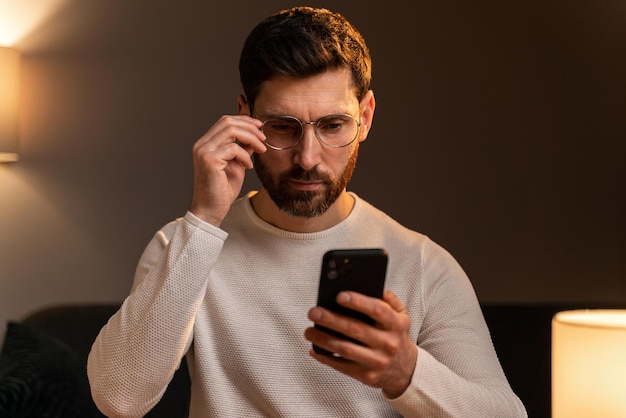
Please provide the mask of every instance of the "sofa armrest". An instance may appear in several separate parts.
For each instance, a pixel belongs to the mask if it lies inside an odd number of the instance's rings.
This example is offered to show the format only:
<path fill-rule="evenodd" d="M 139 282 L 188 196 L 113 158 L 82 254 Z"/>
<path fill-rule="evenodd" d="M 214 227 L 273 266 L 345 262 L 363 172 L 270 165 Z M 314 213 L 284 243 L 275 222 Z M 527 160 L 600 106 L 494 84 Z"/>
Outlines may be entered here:
<path fill-rule="evenodd" d="M 119 303 L 109 305 L 76 305 L 49 307 L 38 311 L 25 318 L 20 325 L 27 329 L 35 330 L 42 334 L 42 338 L 48 338 L 55 346 L 60 345 L 64 352 L 70 353 L 79 366 L 80 380 L 86 382 L 86 369 L 87 359 L 92 345 L 100 330 L 119 307 Z M 186 361 L 183 360 L 161 400 L 145 417 L 150 418 L 166 417 L 168 418 L 187 417 L 188 413 L 190 397 L 190 379 Z M 41 362 L 41 356 L 36 352 L 30 358 L 37 358 Z M 38 390 L 48 391 L 46 386 L 39 385 Z M 50 384 L 49 390 L 54 391 L 54 385 Z M 89 397 L 88 401 L 92 403 L 90 395 Z M 32 349 L 39 349 L 33 345 Z"/>

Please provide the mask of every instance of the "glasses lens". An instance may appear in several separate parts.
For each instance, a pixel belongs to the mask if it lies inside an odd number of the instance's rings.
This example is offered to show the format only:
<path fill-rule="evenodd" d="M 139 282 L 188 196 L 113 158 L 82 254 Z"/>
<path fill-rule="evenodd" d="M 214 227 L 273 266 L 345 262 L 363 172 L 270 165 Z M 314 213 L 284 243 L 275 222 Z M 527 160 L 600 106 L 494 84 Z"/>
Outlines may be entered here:
<path fill-rule="evenodd" d="M 357 121 L 348 115 L 331 115 L 323 118 L 318 121 L 316 126 L 318 137 L 326 144 L 333 147 L 341 147 L 349 144 L 357 137 L 359 125 Z"/>
<path fill-rule="evenodd" d="M 290 118 L 282 118 L 280 119 L 273 119 L 265 121 L 263 125 L 262 130 L 266 137 L 267 144 L 277 148 L 288 148 L 296 144 L 300 140 L 302 132 L 302 126 L 298 120 Z"/>

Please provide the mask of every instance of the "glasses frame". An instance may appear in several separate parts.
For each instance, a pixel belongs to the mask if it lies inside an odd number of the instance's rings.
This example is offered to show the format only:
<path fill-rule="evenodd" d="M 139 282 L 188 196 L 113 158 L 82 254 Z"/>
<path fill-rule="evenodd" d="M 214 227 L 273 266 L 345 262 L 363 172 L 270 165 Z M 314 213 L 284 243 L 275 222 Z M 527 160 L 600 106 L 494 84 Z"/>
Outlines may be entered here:
<path fill-rule="evenodd" d="M 315 135 L 319 142 L 325 146 L 337 149 L 346 147 L 350 145 L 358 138 L 362 124 L 358 119 L 351 115 L 347 114 L 331 114 L 322 117 L 315 121 L 302 121 L 295 116 L 285 115 L 279 116 L 263 121 L 263 124 L 260 129 L 262 130 L 266 123 L 273 120 L 290 120 L 298 122 L 301 127 L 301 132 L 300 137 L 294 144 L 287 147 L 278 147 L 265 141 L 265 145 L 274 150 L 281 151 L 290 149 L 298 145 L 302 140 L 304 136 L 304 125 L 313 125 Z M 321 138 L 318 129 L 318 123 L 322 120 L 331 117 L 340 117 L 347 117 L 355 121 L 357 125 L 357 129 L 354 138 L 347 143 L 339 146 L 329 144 Z M 249 104 L 252 117 L 254 117 L 254 109 L 251 103 Z"/>

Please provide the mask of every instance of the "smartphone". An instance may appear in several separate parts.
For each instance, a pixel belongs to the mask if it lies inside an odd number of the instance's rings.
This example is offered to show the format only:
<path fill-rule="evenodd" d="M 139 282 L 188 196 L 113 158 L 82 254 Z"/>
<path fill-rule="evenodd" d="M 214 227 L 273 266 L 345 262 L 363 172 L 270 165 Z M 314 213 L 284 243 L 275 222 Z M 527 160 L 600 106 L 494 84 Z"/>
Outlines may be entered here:
<path fill-rule="evenodd" d="M 383 249 L 375 248 L 367 249 L 337 249 L 326 252 L 323 257 L 319 285 L 317 305 L 338 313 L 355 318 L 370 324 L 375 323 L 370 317 L 362 313 L 340 306 L 336 301 L 337 294 L 342 291 L 349 290 L 373 297 L 382 298 L 384 289 L 388 259 L 387 252 Z M 316 328 L 333 335 L 351 340 L 356 343 L 361 343 L 342 334 L 319 325 L 315 324 Z M 318 353 L 328 355 L 334 354 L 317 346 L 313 345 L 314 350 Z"/>

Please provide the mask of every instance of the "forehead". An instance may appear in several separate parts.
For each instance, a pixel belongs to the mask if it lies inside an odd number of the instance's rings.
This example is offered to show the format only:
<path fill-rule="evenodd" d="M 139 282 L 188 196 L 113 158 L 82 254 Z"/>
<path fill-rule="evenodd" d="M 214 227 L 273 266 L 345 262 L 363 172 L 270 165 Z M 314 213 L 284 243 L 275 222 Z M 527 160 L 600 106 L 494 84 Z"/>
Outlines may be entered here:
<path fill-rule="evenodd" d="M 319 116 L 331 113 L 346 113 L 358 106 L 358 101 L 355 88 L 350 70 L 346 68 L 331 70 L 307 78 L 294 78 L 282 76 L 275 77 L 262 83 L 255 104 L 255 109 L 267 115 L 277 115 L 282 114 L 310 116 L 314 115 Z"/>

